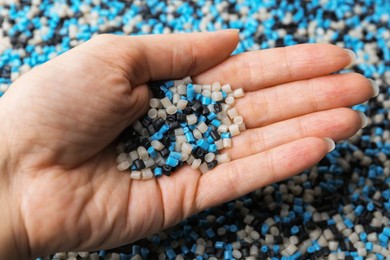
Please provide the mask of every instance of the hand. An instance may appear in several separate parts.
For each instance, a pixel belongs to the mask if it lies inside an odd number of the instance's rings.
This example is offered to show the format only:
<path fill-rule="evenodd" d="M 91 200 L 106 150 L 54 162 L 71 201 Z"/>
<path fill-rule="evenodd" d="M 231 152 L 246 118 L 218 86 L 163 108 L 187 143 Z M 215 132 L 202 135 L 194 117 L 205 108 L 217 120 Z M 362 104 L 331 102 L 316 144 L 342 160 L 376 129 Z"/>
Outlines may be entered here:
<path fill-rule="evenodd" d="M 367 79 L 358 74 L 328 75 L 350 64 L 353 58 L 344 50 L 331 45 L 313 44 L 251 52 L 229 57 L 238 42 L 237 31 L 229 30 L 215 33 L 206 33 L 126 37 L 109 35 L 100 36 L 34 69 L 17 80 L 0 100 L 1 171 L 0 200 L 2 207 L 2 229 L 0 258 L 21 259 L 46 255 L 54 252 L 110 248 L 129 243 L 170 226 L 198 211 L 240 196 L 271 183 L 290 177 L 313 165 L 327 154 L 330 144 L 322 137 L 329 137 L 336 141 L 350 137 L 363 125 L 360 114 L 346 107 L 363 102 L 375 94 Z M 146 83 L 152 80 L 180 78 L 191 74 L 196 82 L 207 83 L 218 81 L 231 84 L 233 88 L 243 87 L 248 94 L 237 102 L 236 107 L 245 120 L 248 130 L 233 139 L 233 149 L 228 150 L 233 160 L 203 175 L 187 166 L 167 177 L 143 181 L 131 181 L 127 172 L 117 172 L 113 141 L 121 131 L 147 111 L 150 94 Z"/>

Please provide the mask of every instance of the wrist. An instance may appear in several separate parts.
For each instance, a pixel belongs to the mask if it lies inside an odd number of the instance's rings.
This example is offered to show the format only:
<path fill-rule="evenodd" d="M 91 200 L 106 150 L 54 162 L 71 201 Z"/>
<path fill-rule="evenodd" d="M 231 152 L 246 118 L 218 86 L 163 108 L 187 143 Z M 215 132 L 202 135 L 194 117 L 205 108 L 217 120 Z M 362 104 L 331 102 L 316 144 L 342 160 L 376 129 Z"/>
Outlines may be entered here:
<path fill-rule="evenodd" d="M 10 158 L 7 151 L 3 151 L 7 148 L 5 145 L 1 145 L 0 152 L 0 208 L 1 206 L 0 215 L 0 259 L 28 259 L 29 254 L 28 240 L 25 232 L 24 231 L 24 223 L 21 216 L 20 205 L 17 201 L 17 193 L 15 192 L 15 188 L 10 177 L 17 176 L 17 175 L 10 165 Z"/>

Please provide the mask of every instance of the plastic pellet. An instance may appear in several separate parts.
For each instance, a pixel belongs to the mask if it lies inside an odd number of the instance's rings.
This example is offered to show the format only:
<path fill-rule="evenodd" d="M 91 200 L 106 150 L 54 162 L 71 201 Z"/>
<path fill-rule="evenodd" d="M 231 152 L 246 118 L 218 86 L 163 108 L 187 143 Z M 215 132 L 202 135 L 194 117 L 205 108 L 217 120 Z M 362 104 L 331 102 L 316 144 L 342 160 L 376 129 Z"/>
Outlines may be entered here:
<path fill-rule="evenodd" d="M 169 157 L 171 157 L 177 160 L 181 160 L 182 155 L 181 154 L 180 152 L 171 151 L 169 155 Z"/>
<path fill-rule="evenodd" d="M 207 166 L 209 170 L 213 169 L 218 165 L 218 161 L 216 160 L 212 160 L 211 162 L 207 162 Z"/>
<path fill-rule="evenodd" d="M 195 129 L 192 131 L 194 138 L 198 140 L 203 138 L 202 133 L 197 129 Z"/>
<path fill-rule="evenodd" d="M 187 115 L 187 119 L 185 120 L 187 120 L 187 124 L 190 125 L 196 124 L 197 120 L 197 118 L 195 114 L 189 114 L 191 115 Z"/>
<path fill-rule="evenodd" d="M 201 132 L 199 133 L 203 134 L 208 130 L 208 126 L 203 122 L 201 122 L 197 125 L 197 129 Z"/>
<path fill-rule="evenodd" d="M 141 171 L 132 171 L 130 175 L 131 180 L 132 179 L 139 180 L 142 178 Z"/>
<path fill-rule="evenodd" d="M 202 86 L 202 90 L 207 90 L 211 91 L 212 87 L 212 85 L 210 84 L 203 84 Z"/>
<path fill-rule="evenodd" d="M 154 176 L 154 175 L 151 170 L 150 168 L 145 168 L 147 169 L 142 169 L 141 171 L 142 179 L 146 180 L 149 179 L 153 178 Z"/>
<path fill-rule="evenodd" d="M 225 132 L 229 131 L 229 127 L 226 125 L 223 124 L 218 127 L 218 132 Z"/>
<path fill-rule="evenodd" d="M 129 163 L 131 162 L 126 161 L 122 162 L 117 165 L 117 169 L 120 171 L 124 171 L 130 168 L 131 164 Z"/>
<path fill-rule="evenodd" d="M 217 160 L 219 164 L 229 162 L 231 161 L 231 158 L 229 153 L 224 153 L 222 154 L 218 154 L 216 157 Z"/>
<path fill-rule="evenodd" d="M 177 93 L 176 93 L 173 95 L 172 102 L 175 106 L 176 104 L 177 106 L 177 104 L 180 100 L 180 95 Z"/>
<path fill-rule="evenodd" d="M 151 98 L 149 102 L 150 106 L 151 107 L 156 109 L 157 107 L 157 109 L 162 107 L 162 105 L 159 99 L 155 98 Z"/>
<path fill-rule="evenodd" d="M 159 109 L 157 113 L 157 115 L 160 119 L 161 118 L 165 120 L 167 116 L 166 110 L 164 109 Z"/>
<path fill-rule="evenodd" d="M 243 89 L 241 88 L 239 88 L 233 91 L 233 93 L 235 98 L 240 98 L 244 96 L 245 94 Z"/>
<path fill-rule="evenodd" d="M 229 131 L 231 134 L 231 136 L 235 136 L 240 134 L 240 131 L 238 125 L 234 124 L 233 124 L 229 126 Z"/>
<path fill-rule="evenodd" d="M 144 148 L 146 147 L 140 146 L 137 148 L 137 152 L 138 154 L 140 159 L 143 160 L 147 160 L 149 157 L 149 155 L 146 149 Z"/>
<path fill-rule="evenodd" d="M 338 246 L 338 242 L 336 241 L 329 241 L 328 245 L 329 249 L 333 251 L 337 250 Z"/>
<path fill-rule="evenodd" d="M 174 135 L 176 136 L 180 135 L 184 135 L 184 132 L 182 128 L 178 128 L 174 130 Z"/>
<path fill-rule="evenodd" d="M 170 101 L 168 97 L 164 97 L 164 98 L 160 100 L 161 103 L 164 108 L 167 109 L 169 107 L 173 106 L 172 102 Z"/>
<path fill-rule="evenodd" d="M 246 127 L 245 122 L 241 122 L 243 123 L 238 124 L 238 128 L 240 132 L 242 132 L 246 130 Z"/>
<path fill-rule="evenodd" d="M 188 160 L 189 156 L 189 154 L 182 154 L 181 159 L 179 160 L 183 161 L 183 162 Z"/>
<path fill-rule="evenodd" d="M 150 167 L 154 166 L 155 162 L 153 159 L 154 158 L 149 158 L 145 160 L 144 163 L 146 168 L 152 168 Z"/>
<path fill-rule="evenodd" d="M 186 107 L 188 103 L 188 101 L 186 100 L 181 99 L 181 101 L 180 99 L 176 105 L 176 108 L 179 110 L 184 110 Z"/>
<path fill-rule="evenodd" d="M 230 126 L 232 123 L 232 121 L 227 117 L 223 118 L 221 121 L 222 125 Z"/>
<path fill-rule="evenodd" d="M 221 92 L 212 92 L 211 97 L 214 101 L 221 101 L 223 98 L 223 96 Z"/>
<path fill-rule="evenodd" d="M 220 112 L 225 112 L 226 114 L 228 110 L 232 108 L 232 106 L 225 103 L 220 103 L 220 104 L 222 111 Z"/>
<path fill-rule="evenodd" d="M 185 77 L 181 80 L 185 83 L 183 84 L 188 84 L 192 83 L 192 81 L 191 76 L 187 76 Z"/>
<path fill-rule="evenodd" d="M 328 245 L 328 241 L 326 239 L 322 234 L 318 239 L 317 242 L 321 247 L 324 247 Z"/>
<path fill-rule="evenodd" d="M 187 90 L 186 85 L 182 84 L 180 85 L 178 85 L 177 88 L 177 93 L 180 95 L 185 95 Z"/>
<path fill-rule="evenodd" d="M 172 105 L 166 108 L 166 113 L 170 115 L 172 115 L 176 113 L 178 109 L 177 108 L 176 106 Z"/>
<path fill-rule="evenodd" d="M 226 112 L 222 111 L 218 113 L 217 119 L 221 121 L 222 120 L 226 118 L 227 116 Z"/>
<path fill-rule="evenodd" d="M 199 167 L 199 169 L 203 175 L 204 174 L 206 173 L 210 170 L 209 169 L 206 163 L 204 161 Z"/>
<path fill-rule="evenodd" d="M 227 93 L 231 93 L 232 91 L 230 84 L 226 84 L 221 87 L 221 88 L 223 92 Z"/>
<path fill-rule="evenodd" d="M 215 144 L 218 150 L 220 150 L 224 148 L 228 148 L 226 147 L 225 146 L 225 145 L 222 139 L 221 139 L 217 141 L 215 141 Z M 226 141 L 226 145 L 229 145 L 229 141 Z M 231 142 L 230 143 L 231 145 Z"/>
<path fill-rule="evenodd" d="M 364 248 L 358 248 L 357 251 L 359 255 L 363 257 L 367 256 L 367 250 Z"/>
<path fill-rule="evenodd" d="M 137 151 L 131 151 L 129 154 L 131 161 L 135 161 L 135 160 L 139 159 L 139 155 Z"/>
<path fill-rule="evenodd" d="M 129 159 L 128 158 L 128 157 L 126 153 L 121 153 L 117 156 L 116 161 L 118 164 L 123 162 Z"/>
<path fill-rule="evenodd" d="M 149 109 L 147 114 L 149 118 L 154 119 L 158 116 L 158 113 L 156 109 L 152 108 L 153 109 Z"/>
<path fill-rule="evenodd" d="M 254 230 L 250 232 L 250 237 L 254 240 L 258 240 L 260 238 L 260 234 L 256 231 Z"/>
<path fill-rule="evenodd" d="M 56 253 L 53 258 L 58 259 L 66 259 L 67 257 L 67 253 L 65 252 L 59 252 L 61 253 Z"/>
<path fill-rule="evenodd" d="M 196 140 L 191 132 L 187 132 L 185 135 L 187 142 L 192 143 L 194 143 Z"/>
<path fill-rule="evenodd" d="M 191 153 L 193 148 L 191 144 L 185 142 L 185 143 L 182 144 L 181 149 L 182 153 L 185 154 L 189 154 Z"/>
<path fill-rule="evenodd" d="M 315 230 L 311 232 L 310 233 L 309 235 L 311 240 L 317 240 L 321 234 L 321 231 L 318 229 Z"/>
<path fill-rule="evenodd" d="M 144 128 L 141 123 L 137 120 L 137 121 L 134 122 L 133 125 L 134 130 L 138 132 L 140 134 L 142 134 L 144 129 Z"/>
<path fill-rule="evenodd" d="M 221 83 L 219 82 L 214 82 L 211 87 L 211 90 L 215 92 L 219 92 L 221 89 Z"/>
<path fill-rule="evenodd" d="M 230 105 L 234 105 L 235 101 L 235 98 L 233 96 L 229 96 L 225 98 L 225 100 L 226 104 Z"/>
<path fill-rule="evenodd" d="M 214 160 L 215 156 L 215 154 L 213 153 L 207 153 L 205 156 L 204 160 L 206 160 L 204 161 L 208 163 Z"/>
<path fill-rule="evenodd" d="M 236 108 L 232 108 L 228 110 L 227 111 L 227 115 L 228 115 L 230 119 L 234 119 L 235 117 L 239 116 L 238 112 Z"/>
<path fill-rule="evenodd" d="M 241 116 L 237 116 L 233 118 L 233 123 L 237 125 L 243 124 L 244 122 L 243 117 Z"/>
<path fill-rule="evenodd" d="M 133 256 L 129 259 L 132 260 L 143 260 L 142 256 L 138 254 L 137 254 Z"/>
<path fill-rule="evenodd" d="M 234 258 L 239 259 L 243 256 L 242 255 L 240 251 L 238 250 L 233 250 L 232 255 Z"/>
<path fill-rule="evenodd" d="M 183 144 L 183 143 L 187 142 L 187 139 L 185 135 L 176 135 L 176 142 L 179 143 Z"/>
<path fill-rule="evenodd" d="M 165 146 L 159 141 L 157 140 L 153 140 L 151 143 L 151 145 L 156 151 L 160 151 L 164 149 Z"/>
<path fill-rule="evenodd" d="M 195 92 L 195 93 L 200 94 L 202 91 L 202 85 L 197 84 L 193 84 L 193 85 Z"/>
<path fill-rule="evenodd" d="M 297 247 L 295 245 L 291 244 L 288 246 L 287 246 L 285 250 L 288 255 L 291 255 L 295 253 L 297 249 Z"/>
<path fill-rule="evenodd" d="M 178 165 L 179 161 L 178 159 L 172 157 L 168 157 L 166 160 L 166 164 L 171 167 L 176 167 Z"/>
<path fill-rule="evenodd" d="M 186 161 L 188 165 L 192 165 L 193 161 L 196 159 L 193 155 L 189 155 L 188 159 Z"/>

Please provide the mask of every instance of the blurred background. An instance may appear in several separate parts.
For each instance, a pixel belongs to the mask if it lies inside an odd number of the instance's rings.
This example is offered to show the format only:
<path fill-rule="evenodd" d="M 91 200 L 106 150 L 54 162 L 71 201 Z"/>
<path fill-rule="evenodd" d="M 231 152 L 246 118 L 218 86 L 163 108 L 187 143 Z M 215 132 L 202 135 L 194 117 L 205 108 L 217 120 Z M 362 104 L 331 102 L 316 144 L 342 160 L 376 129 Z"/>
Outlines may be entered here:
<path fill-rule="evenodd" d="M 316 166 L 292 178 L 258 190 L 246 196 L 200 213 L 165 231 L 129 245 L 119 248 L 94 252 L 71 252 L 42 257 L 51 259 L 211 259 L 328 259 L 389 259 L 390 211 L 390 141 L 389 113 L 390 105 L 390 0 L 321 0 L 305 1 L 283 0 L 208 0 L 188 1 L 176 0 L 117 1 L 93 0 L 28 0 L 12 1 L 0 0 L 0 97 L 18 77 L 35 66 L 45 62 L 101 33 L 110 33 L 128 35 L 213 31 L 228 28 L 240 29 L 240 42 L 234 53 L 293 45 L 301 43 L 330 43 L 353 50 L 358 56 L 356 64 L 350 71 L 355 71 L 375 80 L 380 87 L 380 94 L 368 102 L 353 107 L 369 115 L 369 125 L 350 139 L 342 142 Z"/>

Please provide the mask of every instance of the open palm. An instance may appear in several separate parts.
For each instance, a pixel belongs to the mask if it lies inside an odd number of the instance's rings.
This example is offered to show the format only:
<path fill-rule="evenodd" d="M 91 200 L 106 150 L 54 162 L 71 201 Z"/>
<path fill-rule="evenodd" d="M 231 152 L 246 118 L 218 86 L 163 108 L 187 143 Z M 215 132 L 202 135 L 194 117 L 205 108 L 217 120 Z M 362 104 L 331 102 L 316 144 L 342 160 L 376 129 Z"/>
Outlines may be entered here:
<path fill-rule="evenodd" d="M 58 251 L 110 248 L 132 242 L 172 225 L 198 211 L 245 194 L 255 189 L 296 174 L 318 162 L 329 150 L 329 143 L 322 137 L 329 137 L 336 141 L 351 137 L 362 125 L 363 120 L 360 114 L 346 107 L 362 102 L 374 95 L 375 91 L 368 80 L 357 74 L 329 75 L 348 65 L 352 59 L 345 50 L 329 45 L 304 45 L 245 53 L 229 57 L 238 42 L 237 32 L 229 30 L 216 33 L 126 37 L 120 36 L 100 36 L 34 69 L 16 81 L 0 101 L 1 132 L 4 153 L 7 157 L 2 180 L 7 183 L 1 191 L 8 194 L 6 208 L 9 212 L 15 235 L 14 240 L 21 258 L 48 254 Z M 216 168 L 204 175 L 186 166 L 167 177 L 143 181 L 132 181 L 127 173 L 116 170 L 114 146 L 113 142 L 120 132 L 146 112 L 150 95 L 146 83 L 152 80 L 180 78 L 190 74 L 196 82 L 207 83 L 218 81 L 231 84 L 233 88 L 243 87 L 248 94 L 237 102 L 236 107 L 245 120 L 248 130 L 233 139 L 233 148 L 228 150 L 233 160 Z"/>

